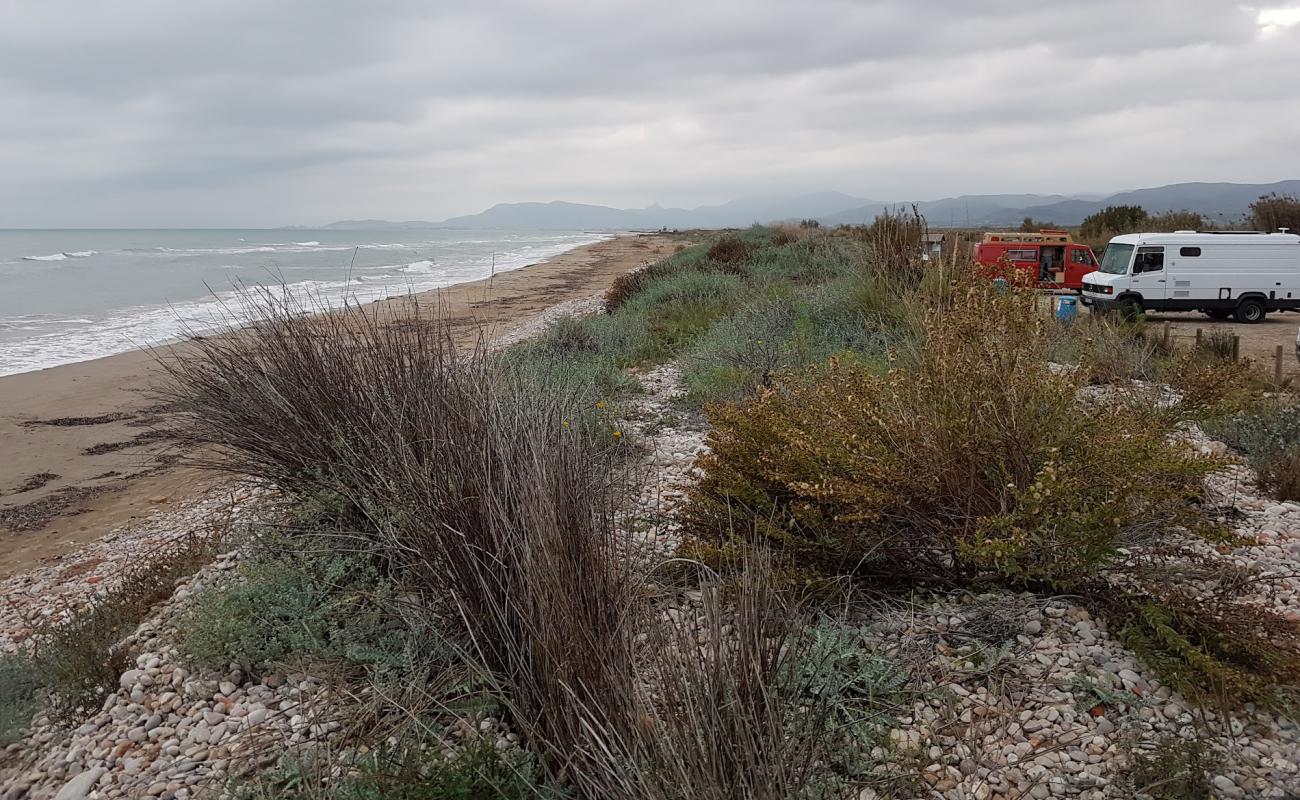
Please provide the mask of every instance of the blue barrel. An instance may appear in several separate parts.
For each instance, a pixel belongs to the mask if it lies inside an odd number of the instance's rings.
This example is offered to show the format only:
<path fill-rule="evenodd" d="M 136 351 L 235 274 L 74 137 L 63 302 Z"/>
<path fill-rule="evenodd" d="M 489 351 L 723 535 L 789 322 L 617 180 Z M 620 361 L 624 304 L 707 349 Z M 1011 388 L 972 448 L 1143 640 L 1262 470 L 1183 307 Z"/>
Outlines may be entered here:
<path fill-rule="evenodd" d="M 1059 300 L 1056 313 L 1057 320 L 1062 323 L 1067 324 L 1072 323 L 1076 317 L 1077 313 L 1077 298 L 1073 297 L 1061 297 Z"/>

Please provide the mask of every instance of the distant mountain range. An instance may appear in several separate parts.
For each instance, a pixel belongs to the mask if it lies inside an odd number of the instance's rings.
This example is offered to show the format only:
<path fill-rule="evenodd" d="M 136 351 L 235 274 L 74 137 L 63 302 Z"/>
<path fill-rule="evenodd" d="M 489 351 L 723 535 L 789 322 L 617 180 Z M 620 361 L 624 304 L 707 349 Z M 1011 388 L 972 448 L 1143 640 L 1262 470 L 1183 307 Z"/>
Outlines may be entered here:
<path fill-rule="evenodd" d="M 747 197 L 722 204 L 687 209 L 652 206 L 638 210 L 557 201 L 498 204 L 482 213 L 451 218 L 440 222 L 420 221 L 347 220 L 322 226 L 327 229 L 366 230 L 395 230 L 459 228 L 627 230 L 669 228 L 722 228 L 785 220 L 816 219 L 826 225 L 867 223 L 886 208 L 911 205 L 911 201 L 870 200 L 837 192 L 822 192 L 797 196 Z M 1031 194 L 969 195 L 915 203 L 932 227 L 988 227 L 1018 225 L 1025 217 L 1059 225 L 1077 225 L 1088 215 L 1111 205 L 1140 205 L 1152 213 L 1185 210 L 1197 212 L 1212 220 L 1235 221 L 1246 215 L 1250 202 L 1267 193 L 1300 195 L 1300 179 L 1267 184 L 1187 183 L 1122 192 L 1105 197 L 1094 195 L 1039 195 Z"/>

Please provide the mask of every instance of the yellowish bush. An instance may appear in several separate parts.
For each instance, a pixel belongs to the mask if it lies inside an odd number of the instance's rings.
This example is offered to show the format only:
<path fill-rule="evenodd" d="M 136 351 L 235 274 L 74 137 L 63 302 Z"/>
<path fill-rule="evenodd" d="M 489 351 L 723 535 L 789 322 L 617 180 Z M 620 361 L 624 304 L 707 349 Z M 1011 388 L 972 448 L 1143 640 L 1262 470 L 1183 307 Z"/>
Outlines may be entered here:
<path fill-rule="evenodd" d="M 710 408 L 712 453 L 701 460 L 704 476 L 692 491 L 685 518 L 695 530 L 719 540 L 741 530 L 779 545 L 794 562 L 833 574 L 868 573 L 901 580 L 970 578 L 986 573 L 1067 587 L 1097 573 L 1111 562 L 1120 547 L 1179 526 L 1212 534 L 1187 502 L 1213 464 L 1166 440 L 1172 420 L 1145 404 L 1091 411 L 1075 403 L 1084 372 L 1057 373 L 1048 368 L 1046 324 L 1031 293 L 999 289 L 986 282 L 966 281 L 952 310 L 928 314 L 925 343 L 910 365 L 897 364 L 886 374 L 836 362 L 802 377 L 790 377 L 749 404 Z"/>

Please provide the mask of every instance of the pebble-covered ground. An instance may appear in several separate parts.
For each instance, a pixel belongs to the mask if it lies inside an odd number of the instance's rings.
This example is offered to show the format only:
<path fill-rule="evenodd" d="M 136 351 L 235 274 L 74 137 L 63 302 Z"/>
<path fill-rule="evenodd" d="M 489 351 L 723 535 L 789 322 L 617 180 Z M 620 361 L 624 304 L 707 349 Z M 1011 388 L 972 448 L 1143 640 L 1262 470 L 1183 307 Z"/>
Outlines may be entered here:
<path fill-rule="evenodd" d="M 896 710 L 887 746 L 874 753 L 882 773 L 913 776 L 917 796 L 955 800 L 1002 798 L 1124 798 L 1132 796 L 1123 779 L 1130 763 L 1165 742 L 1202 738 L 1222 755 L 1212 782 L 1217 796 L 1227 798 L 1300 798 L 1300 727 L 1275 715 L 1245 711 L 1226 716 L 1193 707 L 1160 683 L 1110 635 L 1104 622 L 1067 598 L 961 593 L 878 606 L 860 622 L 863 636 L 908 673 L 904 706 Z M 329 716 L 340 701 L 323 681 L 306 674 L 192 674 L 177 660 L 174 623 L 192 596 L 232 573 L 240 554 L 230 551 L 177 586 L 170 600 L 131 636 L 136 661 L 98 713 L 70 728 L 39 719 L 27 741 L 7 749 L 0 764 L 1 799 L 190 798 L 224 784 L 226 776 L 272 762 L 288 746 L 328 736 L 337 725 Z M 679 368 L 666 364 L 638 375 L 645 392 L 634 397 L 627 422 L 647 479 L 623 519 L 648 552 L 671 553 L 680 537 L 671 515 L 705 442 L 704 420 L 674 401 L 682 392 Z M 0 620 L 0 649 L 20 648 L 34 616 L 84 606 L 121 565 L 141 557 L 165 538 L 205 526 L 212 515 L 247 504 L 247 494 L 210 497 L 188 509 L 160 513 L 143 525 L 111 535 L 62 562 L 3 582 L 7 602 Z M 1300 615 L 1300 504 L 1274 502 L 1260 495 L 1249 468 L 1236 464 L 1211 478 L 1211 492 L 1224 513 L 1251 543 L 1226 557 L 1276 576 L 1270 601 L 1286 614 Z M 1206 454 L 1222 454 L 1224 447 L 1190 428 L 1184 438 Z M 514 744 L 494 719 L 466 721 L 500 736 L 499 747 Z"/>

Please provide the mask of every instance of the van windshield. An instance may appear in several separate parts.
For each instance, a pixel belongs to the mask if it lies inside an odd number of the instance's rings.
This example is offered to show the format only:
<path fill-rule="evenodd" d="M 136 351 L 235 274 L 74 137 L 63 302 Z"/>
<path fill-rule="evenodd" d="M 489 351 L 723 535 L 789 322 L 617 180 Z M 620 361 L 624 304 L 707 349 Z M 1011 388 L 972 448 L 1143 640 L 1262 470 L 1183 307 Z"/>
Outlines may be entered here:
<path fill-rule="evenodd" d="M 1098 270 L 1110 274 L 1126 274 L 1135 245 L 1123 244 L 1110 244 L 1106 249 Z"/>

